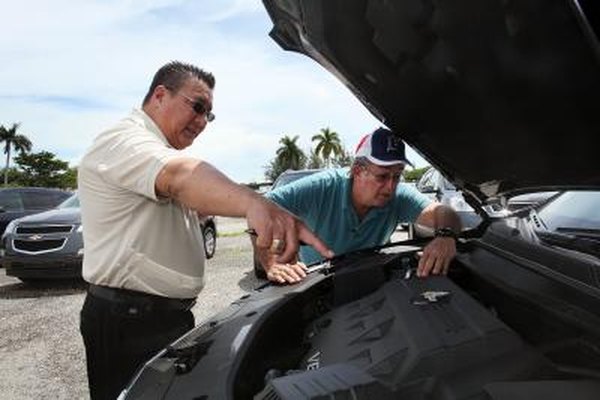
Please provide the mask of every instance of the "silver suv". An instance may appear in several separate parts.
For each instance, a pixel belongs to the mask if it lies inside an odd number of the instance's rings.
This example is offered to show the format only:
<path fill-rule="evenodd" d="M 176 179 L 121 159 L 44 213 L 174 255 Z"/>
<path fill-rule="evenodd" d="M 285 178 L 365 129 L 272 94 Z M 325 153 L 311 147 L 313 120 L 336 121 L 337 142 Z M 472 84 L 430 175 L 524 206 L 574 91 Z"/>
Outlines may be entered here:
<path fill-rule="evenodd" d="M 472 228 L 481 222 L 481 218 L 477 215 L 475 211 L 465 200 L 461 192 L 436 169 L 430 167 L 423 175 L 416 185 L 417 190 L 425 194 L 431 198 L 441 203 L 450 207 L 455 210 L 461 219 L 464 228 Z"/>

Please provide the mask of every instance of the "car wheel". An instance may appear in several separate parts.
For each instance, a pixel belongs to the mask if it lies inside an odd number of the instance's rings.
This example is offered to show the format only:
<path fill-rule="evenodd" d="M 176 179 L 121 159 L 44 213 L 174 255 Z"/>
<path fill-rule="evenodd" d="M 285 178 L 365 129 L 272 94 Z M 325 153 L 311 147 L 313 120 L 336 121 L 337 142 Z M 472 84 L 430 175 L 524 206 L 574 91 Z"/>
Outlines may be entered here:
<path fill-rule="evenodd" d="M 215 253 L 216 249 L 216 232 L 215 227 L 211 225 L 206 225 L 203 230 L 203 235 L 205 251 L 206 258 L 209 259 L 213 257 Z"/>

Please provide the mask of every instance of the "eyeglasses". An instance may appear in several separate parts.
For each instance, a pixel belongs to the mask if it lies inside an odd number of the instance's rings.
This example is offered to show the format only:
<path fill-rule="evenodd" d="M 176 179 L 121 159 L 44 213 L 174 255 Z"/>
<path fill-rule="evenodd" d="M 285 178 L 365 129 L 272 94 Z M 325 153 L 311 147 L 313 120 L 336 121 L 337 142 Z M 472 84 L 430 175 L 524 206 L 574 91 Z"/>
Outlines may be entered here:
<path fill-rule="evenodd" d="M 370 170 L 367 166 L 363 166 L 363 169 L 367 171 L 374 178 L 376 182 L 380 184 L 384 184 L 388 182 L 388 181 L 392 181 L 393 183 L 397 183 L 401 180 L 403 170 L 395 173 L 377 173 Z"/>
<path fill-rule="evenodd" d="M 214 113 L 206 108 L 206 103 L 202 100 L 195 100 L 181 93 L 177 92 L 175 93 L 183 97 L 190 102 L 190 104 L 195 112 L 198 114 L 203 114 L 208 122 L 212 122 L 216 117 Z"/>
<path fill-rule="evenodd" d="M 213 122 L 216 117 L 214 113 L 206 108 L 206 104 L 202 99 L 195 100 L 182 93 L 174 91 L 171 87 L 165 86 L 167 89 L 184 98 L 189 102 L 193 110 L 198 114 L 203 114 L 207 122 Z"/>

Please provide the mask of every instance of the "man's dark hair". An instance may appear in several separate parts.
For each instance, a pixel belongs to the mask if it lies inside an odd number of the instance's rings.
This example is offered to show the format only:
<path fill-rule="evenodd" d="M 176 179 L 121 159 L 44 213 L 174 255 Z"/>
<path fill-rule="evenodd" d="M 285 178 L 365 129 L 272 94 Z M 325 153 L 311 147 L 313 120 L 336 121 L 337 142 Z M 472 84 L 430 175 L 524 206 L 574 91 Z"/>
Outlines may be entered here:
<path fill-rule="evenodd" d="M 212 74 L 197 67 L 191 64 L 176 61 L 172 61 L 160 68 L 155 74 L 148 92 L 143 101 L 143 105 L 147 104 L 157 86 L 162 85 L 176 92 L 183 86 L 187 79 L 192 78 L 196 78 L 206 83 L 211 90 L 214 89 L 215 83 L 215 79 Z"/>

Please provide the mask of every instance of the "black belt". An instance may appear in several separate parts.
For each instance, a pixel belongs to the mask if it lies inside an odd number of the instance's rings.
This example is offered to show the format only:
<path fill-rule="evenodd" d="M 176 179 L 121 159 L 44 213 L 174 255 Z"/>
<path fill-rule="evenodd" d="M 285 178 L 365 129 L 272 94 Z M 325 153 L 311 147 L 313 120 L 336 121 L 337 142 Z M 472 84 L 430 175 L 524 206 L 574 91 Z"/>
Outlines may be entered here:
<path fill-rule="evenodd" d="M 196 304 L 196 299 L 185 299 L 169 298 L 131 290 L 97 285 L 90 283 L 88 287 L 88 293 L 95 297 L 117 303 L 134 305 L 142 308 L 148 311 L 155 310 L 162 310 L 185 311 L 189 310 Z"/>

